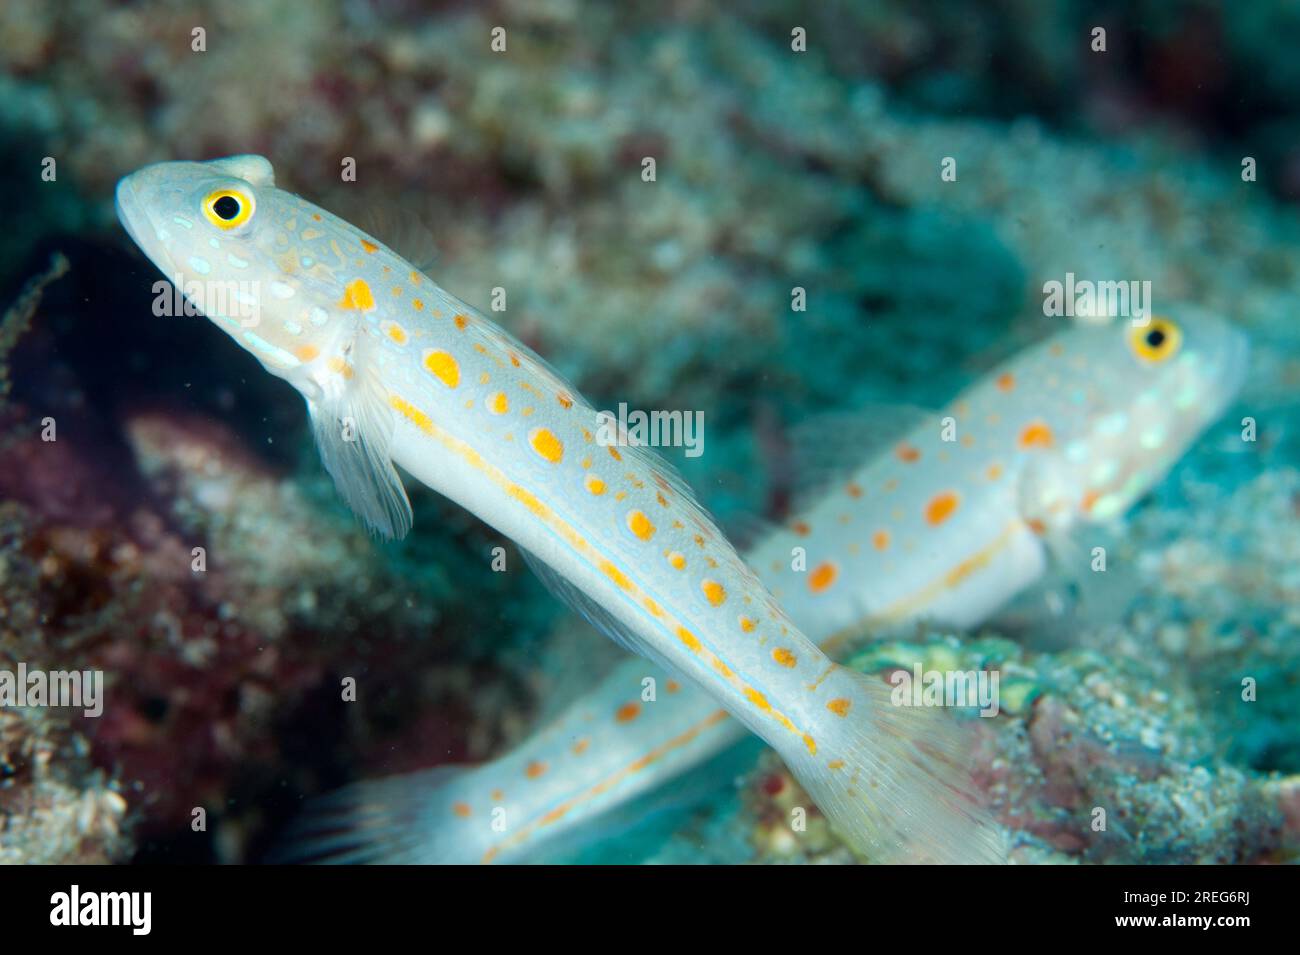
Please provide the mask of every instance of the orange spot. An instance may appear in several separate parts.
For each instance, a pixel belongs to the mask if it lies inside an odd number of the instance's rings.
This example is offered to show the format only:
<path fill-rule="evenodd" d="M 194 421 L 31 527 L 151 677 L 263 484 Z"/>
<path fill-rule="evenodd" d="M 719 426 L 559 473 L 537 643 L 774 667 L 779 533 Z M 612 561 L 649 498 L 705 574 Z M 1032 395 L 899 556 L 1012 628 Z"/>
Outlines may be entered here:
<path fill-rule="evenodd" d="M 619 723 L 628 723 L 635 719 L 640 715 L 641 707 L 638 702 L 629 702 L 620 706 L 615 715 L 616 719 Z"/>
<path fill-rule="evenodd" d="M 909 463 L 917 461 L 920 456 L 920 451 L 912 445 L 906 443 L 902 443 L 895 448 L 895 456 L 900 460 Z"/>
<path fill-rule="evenodd" d="M 1037 535 L 1041 536 L 1045 534 L 1047 530 L 1046 524 L 1040 519 L 1036 518 L 1031 518 L 1026 523 L 1030 530 Z"/>
<path fill-rule="evenodd" d="M 998 480 L 1003 475 L 1003 469 L 1001 465 L 995 463 L 989 466 L 986 472 L 987 478 L 992 481 Z"/>
<path fill-rule="evenodd" d="M 295 349 L 294 354 L 304 363 L 312 361 L 319 356 L 319 350 L 316 346 L 309 344 L 304 344 Z"/>
<path fill-rule="evenodd" d="M 797 664 L 797 658 L 791 651 L 785 648 L 777 648 L 772 651 L 772 656 L 775 661 L 782 666 L 788 668 L 794 668 Z"/>
<path fill-rule="evenodd" d="M 567 409 L 571 408 L 573 404 L 573 399 L 565 393 L 558 393 L 556 397 L 561 406 Z"/>
<path fill-rule="evenodd" d="M 808 583 L 809 589 L 816 594 L 825 590 L 833 584 L 838 574 L 838 569 L 833 563 L 825 562 L 820 565 L 809 574 Z"/>
<path fill-rule="evenodd" d="M 746 688 L 744 694 L 749 702 L 761 710 L 767 711 L 771 709 L 770 705 L 763 694 L 752 688 Z"/>
<path fill-rule="evenodd" d="M 1100 497 L 1100 492 L 1093 490 L 1088 490 L 1084 495 L 1081 501 L 1081 508 L 1086 513 L 1091 511 Z"/>
<path fill-rule="evenodd" d="M 413 285 L 418 285 L 421 283 L 422 277 L 418 271 L 412 270 L 409 274 L 409 279 Z"/>
<path fill-rule="evenodd" d="M 391 340 L 400 345 L 407 344 L 408 336 L 404 328 L 396 323 L 387 323 L 384 330 Z"/>
<path fill-rule="evenodd" d="M 726 592 L 724 587 L 720 584 L 711 580 L 706 580 L 702 582 L 702 589 L 706 597 L 711 604 L 716 607 L 722 605 L 726 599 Z"/>
<path fill-rule="evenodd" d="M 843 768 L 845 764 L 844 760 L 839 759 L 828 762 L 827 767 L 833 770 L 838 770 Z"/>
<path fill-rule="evenodd" d="M 424 305 L 423 301 L 417 298 L 412 298 L 411 303 L 412 307 L 418 311 L 422 311 L 424 309 Z"/>
<path fill-rule="evenodd" d="M 800 521 L 796 521 L 791 525 L 791 529 L 797 536 L 807 536 L 810 532 L 810 527 L 806 522 Z"/>
<path fill-rule="evenodd" d="M 678 552 L 673 552 L 668 555 L 668 562 L 677 570 L 683 570 L 686 566 L 686 560 L 684 556 Z"/>
<path fill-rule="evenodd" d="M 572 752 L 576 755 L 581 755 L 590 747 L 590 740 L 586 738 L 582 738 L 575 742 L 572 748 Z"/>
<path fill-rule="evenodd" d="M 463 802 L 457 802 L 453 804 L 453 812 L 458 816 L 462 818 L 468 818 L 471 814 L 471 810 L 470 806 Z"/>
<path fill-rule="evenodd" d="M 362 279 L 356 279 L 346 285 L 343 298 L 339 301 L 339 307 L 346 309 L 352 309 L 366 311 L 374 309 L 375 305 L 373 294 L 368 284 Z"/>
<path fill-rule="evenodd" d="M 521 366 L 520 360 L 516 354 L 512 353 L 509 356 L 511 362 L 513 366 L 517 368 Z"/>
<path fill-rule="evenodd" d="M 322 216 L 317 213 L 312 213 L 312 219 L 318 222 L 322 221 Z"/>
<path fill-rule="evenodd" d="M 671 694 L 679 692 L 682 686 L 674 679 L 669 679 L 666 684 L 666 691 Z"/>
<path fill-rule="evenodd" d="M 654 616 L 658 618 L 663 616 L 663 612 L 659 605 L 650 598 L 645 598 L 644 605 L 649 612 Z"/>
<path fill-rule="evenodd" d="M 937 495 L 930 500 L 925 509 L 925 519 L 931 526 L 938 526 L 948 519 L 958 507 L 959 499 L 956 493 L 950 491 L 946 491 Z"/>
<path fill-rule="evenodd" d="M 622 457 L 617 448 L 612 446 L 608 446 L 608 450 L 610 455 L 616 460 L 621 461 Z"/>
<path fill-rule="evenodd" d="M 627 525 L 634 535 L 643 540 L 647 541 L 652 538 L 656 530 L 644 513 L 638 510 L 634 510 L 627 515 Z"/>
<path fill-rule="evenodd" d="M 547 764 L 542 762 L 534 761 L 528 764 L 525 771 L 528 778 L 535 779 L 543 775 L 547 769 Z"/>
<path fill-rule="evenodd" d="M 679 627 L 677 630 L 677 635 L 679 639 L 686 647 L 694 652 L 698 653 L 701 648 L 701 645 L 697 637 L 692 633 L 684 628 Z"/>
<path fill-rule="evenodd" d="M 606 489 L 605 482 L 594 475 L 588 474 L 584 480 L 584 485 L 587 491 L 593 495 L 598 496 L 604 494 Z"/>
<path fill-rule="evenodd" d="M 850 497 L 857 498 L 861 497 L 863 492 L 861 487 L 853 482 L 846 485 L 845 490 Z"/>
<path fill-rule="evenodd" d="M 457 328 L 463 330 L 468 326 L 468 318 L 463 314 L 456 314 L 453 319 L 454 322 Z"/>
<path fill-rule="evenodd" d="M 459 366 L 455 359 L 447 352 L 438 350 L 430 350 L 423 355 L 423 364 L 426 369 L 438 378 L 449 388 L 456 388 L 459 382 L 460 374 Z"/>
<path fill-rule="evenodd" d="M 352 379 L 354 372 L 352 366 L 338 356 L 334 356 L 329 359 L 328 364 L 329 369 L 347 379 Z"/>
<path fill-rule="evenodd" d="M 1047 425 L 1041 422 L 1033 422 L 1025 427 L 1020 436 L 1019 443 L 1022 448 L 1049 447 L 1053 444 L 1053 433 Z"/>
<path fill-rule="evenodd" d="M 1004 392 L 1009 392 L 1013 390 L 1015 386 L 1015 377 L 1010 373 L 1002 373 L 996 380 L 996 385 L 998 389 Z"/>
<path fill-rule="evenodd" d="M 755 621 L 750 618 L 742 616 L 739 619 L 740 626 L 743 632 L 750 633 L 756 629 L 757 625 Z"/>
<path fill-rule="evenodd" d="M 563 457 L 563 445 L 560 441 L 548 428 L 535 428 L 530 432 L 529 440 L 533 449 L 539 456 L 552 463 L 558 463 Z"/>
<path fill-rule="evenodd" d="M 500 789 L 494 789 L 490 794 L 492 801 L 499 802 L 504 799 L 504 792 Z"/>
<path fill-rule="evenodd" d="M 851 700 L 844 698 L 837 698 L 829 701 L 826 705 L 827 709 L 836 715 L 844 718 L 848 713 L 851 707 Z"/>
<path fill-rule="evenodd" d="M 360 244 L 366 253 L 371 254 L 375 253 L 378 249 L 378 246 L 368 240 L 362 239 Z"/>
<path fill-rule="evenodd" d="M 881 551 L 887 549 L 890 543 L 890 536 L 888 532 L 882 530 L 877 532 L 873 535 L 872 542 L 876 550 Z"/>
<path fill-rule="evenodd" d="M 810 735 L 804 734 L 803 740 L 811 756 L 812 755 L 816 755 L 817 751 L 817 745 L 814 739 Z"/>
<path fill-rule="evenodd" d="M 632 590 L 632 583 L 616 566 L 607 561 L 602 561 L 599 568 L 613 581 L 622 589 L 627 590 Z"/>

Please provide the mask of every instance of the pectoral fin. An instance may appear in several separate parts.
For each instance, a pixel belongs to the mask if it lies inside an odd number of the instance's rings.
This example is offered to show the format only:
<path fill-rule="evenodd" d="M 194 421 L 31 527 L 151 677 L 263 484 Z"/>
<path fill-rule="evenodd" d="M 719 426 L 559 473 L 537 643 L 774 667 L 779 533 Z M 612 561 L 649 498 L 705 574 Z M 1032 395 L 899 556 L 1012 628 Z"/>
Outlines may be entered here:
<path fill-rule="evenodd" d="M 324 465 L 344 500 L 370 531 L 389 539 L 405 537 L 412 525 L 412 511 L 400 478 L 391 461 L 391 445 L 395 426 L 394 413 L 388 403 L 386 391 L 378 380 L 374 364 L 366 360 L 364 334 L 359 334 L 357 344 L 347 355 L 349 374 L 337 376 L 342 384 L 336 383 L 320 399 L 307 402 L 315 439 Z"/>

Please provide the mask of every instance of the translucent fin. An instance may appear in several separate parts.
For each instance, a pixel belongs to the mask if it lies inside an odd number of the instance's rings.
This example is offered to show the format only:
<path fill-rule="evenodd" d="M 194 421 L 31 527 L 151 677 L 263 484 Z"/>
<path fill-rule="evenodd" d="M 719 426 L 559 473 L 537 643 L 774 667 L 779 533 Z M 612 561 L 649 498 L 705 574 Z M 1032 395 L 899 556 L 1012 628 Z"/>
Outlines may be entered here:
<path fill-rule="evenodd" d="M 275 186 L 274 171 L 272 165 L 265 157 L 254 154 L 242 154 L 209 161 L 208 165 L 228 175 L 242 179 L 256 187 L 271 187 Z"/>
<path fill-rule="evenodd" d="M 735 548 L 743 553 L 749 550 L 779 530 L 778 526 L 765 518 L 746 512 L 730 514 L 722 523 L 722 529 Z"/>
<path fill-rule="evenodd" d="M 355 369 L 353 377 L 318 401 L 307 401 L 314 435 L 323 463 L 344 500 L 370 530 L 386 538 L 403 538 L 412 527 L 412 511 L 400 478 L 391 461 L 390 451 L 395 422 L 374 363 L 368 359 L 365 333 L 360 331 L 347 357 Z"/>
<path fill-rule="evenodd" d="M 928 424 L 940 428 L 940 412 L 904 405 L 881 404 L 862 406 L 854 411 L 822 413 L 793 428 L 790 433 L 790 452 L 795 478 L 792 512 L 796 514 L 815 502 L 834 484 L 847 479 L 879 455 L 918 428 Z"/>
<path fill-rule="evenodd" d="M 905 862 L 994 864 L 1006 861 L 1003 833 L 987 815 L 975 793 L 969 762 L 972 739 L 961 725 L 941 709 L 897 706 L 891 700 L 892 688 L 878 678 L 839 668 L 835 678 L 853 704 L 848 716 L 825 728 L 833 731 L 813 755 L 802 749 L 782 754 L 821 811 L 849 844 L 872 862 L 895 863 Z"/>
<path fill-rule="evenodd" d="M 1085 524 L 1049 532 L 1045 539 L 1049 565 L 1042 579 L 1012 600 L 997 616 L 1000 625 L 1014 629 L 1026 645 L 1042 650 L 1057 650 L 1078 645 L 1081 637 L 1088 632 L 1118 622 L 1133 603 L 1140 589 L 1140 575 L 1127 569 L 1137 557 L 1133 547 L 1116 528 L 1097 524 Z"/>
<path fill-rule="evenodd" d="M 548 590 L 616 644 L 630 652 L 649 659 L 672 671 L 663 658 L 648 642 L 605 607 L 527 549 L 520 548 L 525 560 Z"/>
<path fill-rule="evenodd" d="M 385 246 L 422 272 L 428 271 L 438 259 L 439 250 L 433 233 L 419 214 L 407 207 L 381 203 L 370 203 L 364 206 L 359 218 L 347 220 L 358 223 L 365 232 L 382 237 Z"/>
<path fill-rule="evenodd" d="M 453 821 L 451 785 L 466 774 L 466 767 L 441 767 L 382 779 L 357 783 L 308 802 L 301 815 L 291 823 L 265 861 L 272 864 L 477 864 L 482 854 L 481 846 L 472 839 L 457 838 L 457 830 L 448 825 L 434 826 L 440 808 L 444 817 Z M 430 833 L 439 833 L 439 839 L 429 841 Z"/>

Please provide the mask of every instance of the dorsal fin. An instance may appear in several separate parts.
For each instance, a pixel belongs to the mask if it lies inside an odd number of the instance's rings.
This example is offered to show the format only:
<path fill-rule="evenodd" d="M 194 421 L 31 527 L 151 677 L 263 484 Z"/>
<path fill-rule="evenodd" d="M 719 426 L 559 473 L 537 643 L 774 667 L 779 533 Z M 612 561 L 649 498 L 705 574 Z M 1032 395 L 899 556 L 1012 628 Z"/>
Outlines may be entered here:
<path fill-rule="evenodd" d="M 920 427 L 932 423 L 937 430 L 940 426 L 941 412 L 909 406 L 880 403 L 862 406 L 852 411 L 826 412 L 807 420 L 790 431 L 790 455 L 794 476 L 792 513 L 797 514 L 813 504 L 830 487 L 846 479 Z"/>
<path fill-rule="evenodd" d="M 274 170 L 269 160 L 262 156 L 254 154 L 242 154 L 209 161 L 209 165 L 226 174 L 244 180 L 255 187 L 271 187 L 275 186 Z"/>

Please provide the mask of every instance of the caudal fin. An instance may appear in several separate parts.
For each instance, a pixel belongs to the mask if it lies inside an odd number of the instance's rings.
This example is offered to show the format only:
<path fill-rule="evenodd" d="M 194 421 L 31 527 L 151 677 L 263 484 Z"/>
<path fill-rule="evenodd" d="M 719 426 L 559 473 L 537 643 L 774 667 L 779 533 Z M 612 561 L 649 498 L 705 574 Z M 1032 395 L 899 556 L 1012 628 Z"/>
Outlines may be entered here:
<path fill-rule="evenodd" d="M 275 864 L 313 863 L 332 864 L 466 864 L 478 862 L 483 850 L 469 829 L 435 825 L 436 819 L 453 818 L 457 784 L 468 772 L 463 767 L 439 767 L 428 770 L 357 783 L 310 801 L 297 819 L 292 822 L 266 861 Z"/>
<path fill-rule="evenodd" d="M 840 667 L 833 676 L 838 715 L 829 715 L 815 755 L 805 751 L 783 754 L 817 805 L 848 844 L 872 862 L 897 863 L 913 862 L 995 864 L 1007 861 L 1002 831 L 984 810 L 972 784 L 969 759 L 970 739 L 964 728 L 942 709 L 898 706 L 891 701 L 891 688 L 878 679 Z"/>

